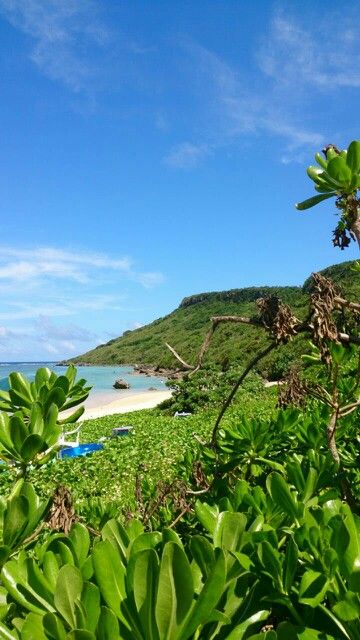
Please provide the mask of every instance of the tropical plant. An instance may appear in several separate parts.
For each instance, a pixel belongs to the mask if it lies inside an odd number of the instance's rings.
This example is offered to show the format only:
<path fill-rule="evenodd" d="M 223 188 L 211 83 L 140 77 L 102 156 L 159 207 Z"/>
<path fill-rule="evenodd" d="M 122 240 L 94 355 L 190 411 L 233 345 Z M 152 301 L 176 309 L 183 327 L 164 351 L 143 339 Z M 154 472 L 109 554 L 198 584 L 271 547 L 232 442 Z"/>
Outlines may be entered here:
<path fill-rule="evenodd" d="M 31 484 L 21 479 L 17 482 L 8 498 L 0 497 L 0 566 L 21 547 L 35 539 L 37 533 L 43 526 L 43 519 L 49 507 L 49 500 L 40 500 Z"/>
<path fill-rule="evenodd" d="M 102 539 L 89 555 L 89 537 L 85 527 L 75 524 L 68 537 L 59 535 L 48 540 L 37 553 L 37 558 L 30 558 L 21 553 L 17 560 L 9 560 L 2 569 L 1 580 L 8 594 L 4 608 L 7 621 L 0 626 L 4 638 L 35 638 L 39 640 L 91 639 L 112 640 L 186 640 L 199 637 L 204 639 L 230 637 L 221 631 L 225 627 L 227 632 L 236 627 L 238 639 L 249 637 L 247 633 L 252 629 L 258 630 L 268 614 L 267 610 L 259 611 L 256 600 L 241 608 L 232 624 L 230 600 L 233 596 L 237 577 L 243 573 L 241 565 L 230 557 L 226 541 L 213 546 L 198 537 L 187 552 L 178 536 L 168 528 L 160 532 L 144 533 L 140 523 L 134 520 L 126 529 L 115 521 L 109 521 L 102 530 Z M 12 602 L 22 609 L 23 617 L 11 618 Z M 228 605 L 230 617 L 221 611 Z M 236 598 L 237 603 L 244 601 L 241 596 Z M 227 566 L 227 560 L 232 566 L 232 573 Z M 224 537 L 229 538 L 230 530 Z"/>
<path fill-rule="evenodd" d="M 73 423 L 83 414 L 84 406 L 80 407 L 70 415 L 63 419 L 59 419 L 59 412 L 76 406 L 87 398 L 90 388 L 85 386 L 86 380 L 76 381 L 76 367 L 70 366 L 64 375 L 58 376 L 46 368 L 40 368 L 36 373 L 35 379 L 32 383 L 24 375 L 14 372 L 9 375 L 9 391 L 0 391 L 0 459 L 16 468 L 18 474 L 25 476 L 30 465 L 41 465 L 48 462 L 55 454 L 60 435 L 65 426 Z"/>
<path fill-rule="evenodd" d="M 352 238 L 357 240 L 360 248 L 360 218 L 359 211 L 360 201 L 357 195 L 360 188 L 360 141 L 352 141 L 347 150 L 340 151 L 333 145 L 328 145 L 323 151 L 324 156 L 317 152 L 314 157 L 319 166 L 310 166 L 307 170 L 308 175 L 315 184 L 315 189 L 319 194 L 308 199 L 296 205 L 297 209 L 302 211 L 312 207 L 319 203 L 332 197 L 336 197 L 336 206 L 340 213 L 340 219 L 334 233 L 333 244 L 343 249 L 349 245 Z"/>
<path fill-rule="evenodd" d="M 35 402 L 38 406 L 38 410 L 45 419 L 52 404 L 56 405 L 59 413 L 63 411 L 77 406 L 86 400 L 92 387 L 86 385 L 86 379 L 76 380 L 76 368 L 71 364 L 64 374 L 59 376 L 47 368 L 39 368 L 36 373 L 34 382 L 29 381 L 22 373 L 14 372 L 9 375 L 9 391 L 0 391 L 0 410 L 12 414 L 20 410 L 26 417 L 30 417 Z M 77 411 L 58 422 L 61 424 L 67 424 L 75 422 L 84 413 L 84 407 L 80 407 Z"/>

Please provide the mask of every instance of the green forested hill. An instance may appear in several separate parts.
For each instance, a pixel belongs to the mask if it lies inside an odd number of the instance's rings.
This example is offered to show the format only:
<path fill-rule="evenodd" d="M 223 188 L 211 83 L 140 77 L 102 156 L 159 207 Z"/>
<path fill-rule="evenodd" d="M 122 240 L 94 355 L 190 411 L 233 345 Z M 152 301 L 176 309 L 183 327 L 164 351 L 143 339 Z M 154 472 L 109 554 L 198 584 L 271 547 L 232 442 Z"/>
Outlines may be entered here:
<path fill-rule="evenodd" d="M 71 360 L 75 363 L 104 364 L 144 364 L 162 367 L 177 368 L 177 362 L 165 346 L 165 342 L 169 343 L 190 363 L 195 361 L 198 351 L 209 325 L 209 317 L 216 315 L 236 315 L 249 316 L 258 314 L 255 301 L 264 295 L 275 294 L 288 304 L 299 318 L 303 318 L 307 310 L 309 278 L 302 287 L 254 287 L 218 292 L 203 293 L 185 298 L 176 310 L 164 317 L 156 320 L 150 324 L 132 331 L 126 331 L 123 335 Z M 243 325 L 223 325 L 216 331 L 207 355 L 207 362 L 222 364 L 226 360 L 235 363 L 245 363 L 266 342 L 266 334 L 260 329 Z M 322 273 L 336 282 L 344 294 L 353 300 L 360 300 L 360 273 L 351 270 L 352 262 L 346 262 L 326 268 Z M 266 360 L 261 363 L 260 372 L 270 378 L 276 378 L 283 373 L 284 367 L 303 349 L 298 338 L 293 344 L 281 347 Z"/>

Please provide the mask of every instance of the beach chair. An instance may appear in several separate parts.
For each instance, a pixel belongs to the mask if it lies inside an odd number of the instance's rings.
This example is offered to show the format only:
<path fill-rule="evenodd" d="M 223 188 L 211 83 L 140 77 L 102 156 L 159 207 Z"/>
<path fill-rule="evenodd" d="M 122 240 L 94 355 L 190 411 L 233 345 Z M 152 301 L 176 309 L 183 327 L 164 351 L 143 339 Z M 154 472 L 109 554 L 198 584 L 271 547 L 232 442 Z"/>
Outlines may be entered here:
<path fill-rule="evenodd" d="M 63 428 L 63 432 L 59 439 L 58 444 L 59 446 L 63 448 L 78 447 L 79 445 L 79 437 L 81 426 L 81 422 L 76 428 L 70 431 L 66 431 Z M 67 440 L 68 436 L 72 435 L 75 434 L 75 439 L 69 440 Z"/>
<path fill-rule="evenodd" d="M 129 425 L 122 425 L 112 429 L 112 436 L 115 437 L 129 435 L 134 428 L 133 426 Z"/>

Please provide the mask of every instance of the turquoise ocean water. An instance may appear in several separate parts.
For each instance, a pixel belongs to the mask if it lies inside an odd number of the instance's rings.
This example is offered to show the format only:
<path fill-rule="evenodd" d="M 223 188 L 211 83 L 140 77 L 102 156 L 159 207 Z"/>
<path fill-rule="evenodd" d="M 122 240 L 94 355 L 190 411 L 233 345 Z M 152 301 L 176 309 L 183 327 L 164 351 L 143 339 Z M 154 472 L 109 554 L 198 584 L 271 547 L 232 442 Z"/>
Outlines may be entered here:
<path fill-rule="evenodd" d="M 92 399 L 97 395 L 109 394 L 109 401 L 114 400 L 121 394 L 137 393 L 146 391 L 151 387 L 161 390 L 167 389 L 162 378 L 142 375 L 132 375 L 133 369 L 129 366 L 90 366 L 88 367 L 78 367 L 77 378 L 85 378 L 89 384 L 93 386 L 91 393 Z M 14 363 L 0 363 L 0 389 L 4 390 L 8 389 L 8 383 L 7 378 L 9 374 L 14 371 L 20 372 L 33 381 L 37 368 L 45 366 L 54 371 L 60 376 L 66 369 L 66 367 L 58 366 L 53 362 L 16 362 Z M 112 385 L 117 378 L 121 378 L 129 382 L 130 386 L 130 391 L 121 391 L 113 389 Z"/>

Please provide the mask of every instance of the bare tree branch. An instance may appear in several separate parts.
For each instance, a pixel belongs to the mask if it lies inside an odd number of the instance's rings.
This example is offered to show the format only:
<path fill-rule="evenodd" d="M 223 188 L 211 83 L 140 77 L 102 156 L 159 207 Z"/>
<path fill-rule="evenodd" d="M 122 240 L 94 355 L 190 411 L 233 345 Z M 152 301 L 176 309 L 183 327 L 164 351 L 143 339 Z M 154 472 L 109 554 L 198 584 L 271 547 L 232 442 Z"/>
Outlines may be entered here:
<path fill-rule="evenodd" d="M 172 346 L 167 343 L 165 343 L 166 346 L 171 352 L 174 356 L 185 368 L 189 370 L 193 370 L 193 365 L 190 365 L 184 361 L 181 357 L 175 350 Z"/>
<path fill-rule="evenodd" d="M 340 409 L 339 414 L 342 418 L 343 417 L 351 413 L 356 409 L 360 407 L 360 400 L 357 401 L 351 404 L 349 404 L 345 406 Z"/>

